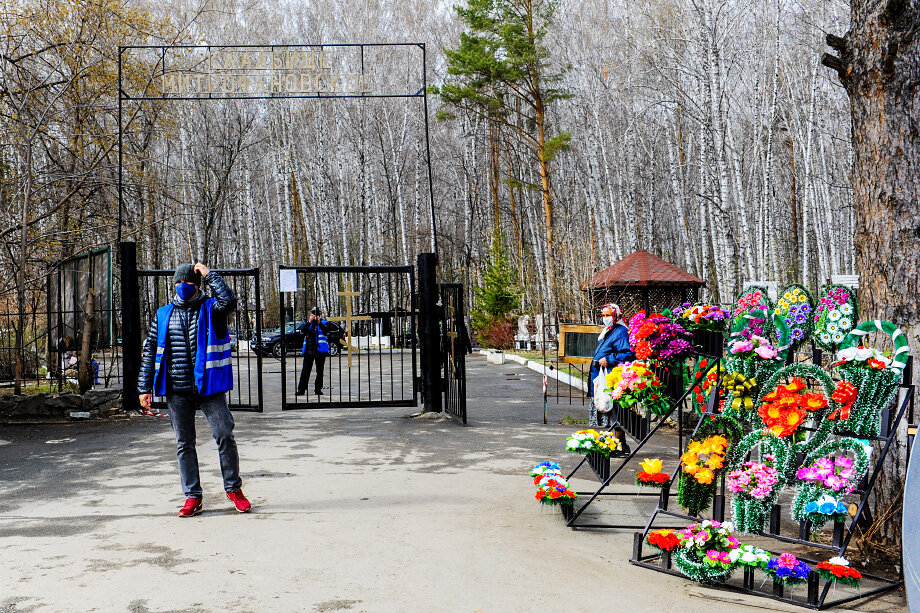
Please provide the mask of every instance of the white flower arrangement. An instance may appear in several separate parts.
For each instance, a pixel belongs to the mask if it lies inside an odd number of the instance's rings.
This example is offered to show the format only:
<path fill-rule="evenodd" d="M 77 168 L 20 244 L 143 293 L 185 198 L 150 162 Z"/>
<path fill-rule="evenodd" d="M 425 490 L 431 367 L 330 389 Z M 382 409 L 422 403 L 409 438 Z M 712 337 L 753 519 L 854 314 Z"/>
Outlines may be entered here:
<path fill-rule="evenodd" d="M 836 358 L 837 362 L 861 362 L 873 359 L 880 361 L 887 367 L 891 364 L 891 360 L 883 354 L 874 348 L 863 346 L 857 347 L 850 347 L 842 350 L 837 353 Z"/>
<path fill-rule="evenodd" d="M 760 548 L 757 548 L 752 545 L 743 545 L 729 553 L 729 558 L 734 563 L 740 563 L 747 566 L 760 567 L 765 567 L 772 557 L 770 553 Z"/>

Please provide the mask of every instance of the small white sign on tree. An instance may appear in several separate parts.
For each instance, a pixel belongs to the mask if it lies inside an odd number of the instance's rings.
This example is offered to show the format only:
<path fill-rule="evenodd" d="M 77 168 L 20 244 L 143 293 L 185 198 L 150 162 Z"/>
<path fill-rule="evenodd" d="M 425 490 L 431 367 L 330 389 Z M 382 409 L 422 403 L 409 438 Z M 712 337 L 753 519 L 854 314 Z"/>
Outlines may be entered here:
<path fill-rule="evenodd" d="M 830 276 L 830 283 L 835 284 L 842 285 L 858 290 L 859 286 L 859 275 L 849 275 L 835 274 Z"/>

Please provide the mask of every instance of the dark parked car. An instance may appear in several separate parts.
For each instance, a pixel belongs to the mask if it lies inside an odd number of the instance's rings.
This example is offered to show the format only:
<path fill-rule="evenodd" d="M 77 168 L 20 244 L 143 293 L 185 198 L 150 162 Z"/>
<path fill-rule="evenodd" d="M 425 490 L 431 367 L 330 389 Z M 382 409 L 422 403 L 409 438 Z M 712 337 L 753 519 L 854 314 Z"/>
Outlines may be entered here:
<path fill-rule="evenodd" d="M 252 340 L 252 350 L 263 355 L 272 355 L 279 359 L 282 354 L 281 333 L 280 329 L 263 331 L 262 338 Z M 287 353 L 299 353 L 302 347 L 304 339 L 304 329 L 307 323 L 306 321 L 286 323 L 284 336 Z M 338 355 L 342 347 L 341 340 L 344 335 L 342 328 L 333 322 L 328 322 L 328 331 L 327 336 L 330 348 L 330 356 Z"/>
<path fill-rule="evenodd" d="M 231 349 L 232 352 L 237 352 L 239 349 L 238 340 L 239 342 L 239 335 L 235 327 L 228 327 L 228 334 L 230 339 Z"/>

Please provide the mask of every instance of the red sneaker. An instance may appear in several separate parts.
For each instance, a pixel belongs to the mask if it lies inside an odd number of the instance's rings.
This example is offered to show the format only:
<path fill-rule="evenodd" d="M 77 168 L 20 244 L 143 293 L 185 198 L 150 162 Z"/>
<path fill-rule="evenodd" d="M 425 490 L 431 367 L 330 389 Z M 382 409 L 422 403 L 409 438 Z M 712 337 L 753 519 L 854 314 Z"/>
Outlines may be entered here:
<path fill-rule="evenodd" d="M 243 513 L 248 512 L 251 508 L 251 504 L 240 489 L 227 492 L 227 498 L 233 502 L 238 512 Z"/>
<path fill-rule="evenodd" d="M 191 517 L 201 512 L 202 508 L 202 503 L 201 499 L 193 497 L 188 497 L 183 507 L 179 510 L 178 515 L 180 517 Z"/>

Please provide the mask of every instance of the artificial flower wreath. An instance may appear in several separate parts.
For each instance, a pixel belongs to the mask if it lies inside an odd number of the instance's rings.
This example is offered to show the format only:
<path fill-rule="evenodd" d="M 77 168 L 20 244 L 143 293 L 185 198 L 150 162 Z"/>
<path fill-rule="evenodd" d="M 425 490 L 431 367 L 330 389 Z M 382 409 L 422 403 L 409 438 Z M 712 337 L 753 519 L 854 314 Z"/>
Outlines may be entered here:
<path fill-rule="evenodd" d="M 688 510 L 689 515 L 697 515 L 710 504 L 715 493 L 717 479 L 725 467 L 726 457 L 732 444 L 742 438 L 742 425 L 732 417 L 722 415 L 705 419 L 688 445 L 687 451 L 681 456 L 681 470 L 679 474 L 677 497 L 678 503 Z"/>
<path fill-rule="evenodd" d="M 646 459 L 640 465 L 641 470 L 637 473 L 635 481 L 638 486 L 642 486 L 660 489 L 670 485 L 671 479 L 669 475 L 661 471 L 663 462 L 659 459 Z"/>
<path fill-rule="evenodd" d="M 826 561 L 816 564 L 816 572 L 823 578 L 828 581 L 836 581 L 842 584 L 858 588 L 862 577 L 861 573 L 857 570 L 850 567 L 848 561 L 842 557 L 833 557 Z"/>

